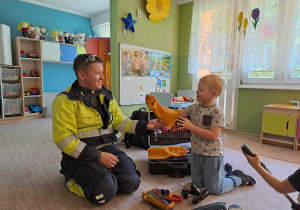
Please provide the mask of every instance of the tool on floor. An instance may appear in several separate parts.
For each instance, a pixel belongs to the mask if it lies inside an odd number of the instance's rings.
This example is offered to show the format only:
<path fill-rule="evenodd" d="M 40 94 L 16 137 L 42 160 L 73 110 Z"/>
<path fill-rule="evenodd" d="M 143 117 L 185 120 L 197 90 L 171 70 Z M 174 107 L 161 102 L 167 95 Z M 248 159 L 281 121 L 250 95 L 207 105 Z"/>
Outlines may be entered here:
<path fill-rule="evenodd" d="M 285 194 L 284 195 L 289 201 L 292 205 L 291 208 L 294 210 L 300 210 L 300 204 L 295 202 L 289 195 Z M 255 157 L 255 155 L 246 144 L 245 144 L 241 146 L 241 149 L 248 155 L 252 157 Z M 272 174 L 269 169 L 268 170 L 264 163 L 260 162 L 261 166 L 265 169 L 270 173 Z"/>
<path fill-rule="evenodd" d="M 173 210 L 173 208 L 175 204 L 174 202 L 182 202 L 183 198 L 180 196 L 173 193 L 170 193 L 168 189 L 163 189 L 153 188 L 155 189 L 150 189 L 143 192 L 142 195 L 143 200 L 152 204 L 164 210 Z"/>

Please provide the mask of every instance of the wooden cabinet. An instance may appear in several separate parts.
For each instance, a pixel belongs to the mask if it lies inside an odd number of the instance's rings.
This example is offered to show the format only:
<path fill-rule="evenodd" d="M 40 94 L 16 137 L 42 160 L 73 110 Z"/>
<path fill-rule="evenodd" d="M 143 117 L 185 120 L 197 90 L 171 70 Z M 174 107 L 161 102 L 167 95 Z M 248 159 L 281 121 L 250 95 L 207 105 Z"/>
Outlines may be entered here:
<path fill-rule="evenodd" d="M 21 70 L 21 66 L 0 66 L 0 75 L 1 73 L 0 80 L 0 99 L 1 97 L 0 106 L 0 124 L 4 122 L 4 120 L 7 122 L 15 122 L 22 121 L 24 117 L 23 106 L 22 80 Z"/>
<path fill-rule="evenodd" d="M 73 62 L 77 55 L 77 47 L 75 46 L 63 44 L 60 45 L 61 55 L 60 60 L 63 62 L 72 63 L 73 63 Z"/>
<path fill-rule="evenodd" d="M 60 45 L 59 43 L 43 41 L 42 44 L 42 52 L 43 58 L 42 56 L 42 61 L 47 62 L 59 62 L 60 60 Z"/>
<path fill-rule="evenodd" d="M 264 143 L 275 144 L 275 145 L 287 147 L 292 148 L 296 150 L 300 148 L 300 144 L 299 140 L 300 136 L 300 131 L 297 135 L 297 130 L 299 130 L 300 124 L 300 108 L 295 106 L 289 105 L 272 104 L 263 106 L 263 118 L 262 123 L 261 142 Z"/>
<path fill-rule="evenodd" d="M 32 39 L 23 37 L 16 37 L 13 44 L 14 48 L 14 61 L 17 65 L 22 67 L 22 78 L 23 76 L 22 82 L 23 88 L 22 92 L 24 91 L 31 93 L 23 96 L 24 100 L 23 113 L 24 111 L 25 118 L 39 118 L 43 117 L 43 113 L 35 113 L 25 112 L 24 107 L 33 104 L 38 104 L 38 106 L 43 107 L 43 82 L 42 78 L 43 74 L 42 67 L 42 56 L 43 58 L 42 50 L 41 41 L 36 39 Z M 30 53 L 36 56 L 30 57 L 21 57 L 20 50 L 26 53 Z M 37 89 L 37 93 L 32 90 Z"/>

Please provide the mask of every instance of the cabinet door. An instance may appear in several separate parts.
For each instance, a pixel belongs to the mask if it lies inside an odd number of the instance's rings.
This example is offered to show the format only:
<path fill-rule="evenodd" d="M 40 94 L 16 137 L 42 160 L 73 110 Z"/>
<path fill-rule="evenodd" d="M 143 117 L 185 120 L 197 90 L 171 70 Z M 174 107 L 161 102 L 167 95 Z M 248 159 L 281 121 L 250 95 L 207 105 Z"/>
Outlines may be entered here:
<path fill-rule="evenodd" d="M 77 54 L 77 50 L 76 46 L 66 45 L 61 44 L 60 46 L 61 48 L 61 59 L 59 59 L 63 62 L 69 62 L 73 63 L 75 58 L 76 58 Z"/>
<path fill-rule="evenodd" d="M 43 61 L 60 61 L 60 44 L 56 43 L 44 42 L 42 42 L 43 56 Z"/>
<path fill-rule="evenodd" d="M 77 55 L 82 54 L 86 54 L 87 53 L 85 47 L 78 47 L 77 45 Z"/>
<path fill-rule="evenodd" d="M 290 116 L 286 114 L 270 113 L 263 113 L 262 132 L 279 135 L 285 136 L 289 136 L 294 137 L 296 132 L 296 129 L 297 117 L 292 115 Z"/>

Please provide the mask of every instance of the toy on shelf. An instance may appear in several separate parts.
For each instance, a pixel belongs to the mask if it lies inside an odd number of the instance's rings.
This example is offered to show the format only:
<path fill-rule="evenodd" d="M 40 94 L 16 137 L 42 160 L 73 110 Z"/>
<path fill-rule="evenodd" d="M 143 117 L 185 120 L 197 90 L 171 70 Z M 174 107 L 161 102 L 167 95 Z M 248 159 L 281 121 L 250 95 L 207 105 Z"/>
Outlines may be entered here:
<path fill-rule="evenodd" d="M 36 87 L 30 87 L 30 95 L 38 95 L 38 88 Z"/>
<path fill-rule="evenodd" d="M 30 92 L 28 91 L 24 91 L 24 96 L 29 96 L 30 94 Z"/>
<path fill-rule="evenodd" d="M 40 29 L 38 26 L 35 26 L 34 29 L 35 35 L 35 39 L 40 39 L 41 34 Z"/>
<path fill-rule="evenodd" d="M 70 39 L 70 36 L 68 32 L 64 32 L 64 37 L 65 43 L 69 43 Z"/>
<path fill-rule="evenodd" d="M 63 41 L 62 30 L 59 30 L 58 33 L 58 41 L 59 43 L 63 43 Z"/>
<path fill-rule="evenodd" d="M 38 104 L 34 103 L 32 105 L 31 103 L 28 107 L 31 113 L 42 113 L 42 109 Z"/>
<path fill-rule="evenodd" d="M 26 70 L 26 68 L 22 68 L 22 71 L 23 77 L 28 77 Z"/>
<path fill-rule="evenodd" d="M 26 55 L 24 50 L 20 50 L 20 56 L 24 58 L 26 58 Z"/>
<path fill-rule="evenodd" d="M 18 30 L 21 30 L 22 32 L 23 37 L 28 37 L 29 36 L 28 29 L 29 31 L 28 25 L 30 25 L 26 22 L 21 22 L 18 26 Z"/>
<path fill-rule="evenodd" d="M 73 43 L 79 46 L 85 46 L 85 42 L 86 34 L 84 33 L 79 33 L 75 35 L 76 41 Z"/>
<path fill-rule="evenodd" d="M 31 51 L 29 51 L 26 53 L 26 57 L 29 58 L 37 58 L 38 60 L 39 56 Z"/>
<path fill-rule="evenodd" d="M 27 105 L 25 103 L 24 108 L 24 112 L 26 113 L 30 113 L 30 111 Z"/>
<path fill-rule="evenodd" d="M 45 27 L 41 26 L 40 29 L 41 34 L 40 39 L 42 40 L 46 40 L 47 39 L 47 35 L 49 34 L 46 33 L 47 31 Z"/>
<path fill-rule="evenodd" d="M 69 40 L 69 44 L 74 44 L 76 39 L 74 33 L 70 33 L 69 36 L 70 36 Z"/>
<path fill-rule="evenodd" d="M 54 43 L 55 42 L 58 42 L 58 34 L 57 30 L 53 29 L 50 34 L 51 38 L 53 38 Z"/>
<path fill-rule="evenodd" d="M 34 30 L 34 26 L 33 25 L 29 25 L 29 38 L 35 38 L 36 35 Z"/>
<path fill-rule="evenodd" d="M 39 77 L 39 71 L 37 70 L 31 70 L 30 77 Z"/>

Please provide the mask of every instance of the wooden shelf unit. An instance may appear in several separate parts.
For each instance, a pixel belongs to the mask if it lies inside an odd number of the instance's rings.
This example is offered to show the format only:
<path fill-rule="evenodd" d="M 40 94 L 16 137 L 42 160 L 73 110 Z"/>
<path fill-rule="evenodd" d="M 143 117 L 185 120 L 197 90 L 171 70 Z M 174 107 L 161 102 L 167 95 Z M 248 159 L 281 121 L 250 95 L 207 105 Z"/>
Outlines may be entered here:
<path fill-rule="evenodd" d="M 13 42 L 14 52 L 14 63 L 22 67 L 21 72 L 24 73 L 26 68 L 26 75 L 29 77 L 22 77 L 23 88 L 22 93 L 25 91 L 29 91 L 31 87 L 36 87 L 38 90 L 39 96 L 33 95 L 23 97 L 24 99 L 23 112 L 25 113 L 24 116 L 28 116 L 27 115 L 24 110 L 24 106 L 27 105 L 27 106 L 34 103 L 38 104 L 39 106 L 43 108 L 43 81 L 42 56 L 43 58 L 42 51 L 42 47 L 41 40 L 22 37 L 16 37 Z M 26 53 L 31 52 L 37 55 L 39 58 L 27 58 L 21 57 L 20 50 L 22 50 Z M 31 70 L 37 70 L 40 75 L 37 77 L 31 77 Z M 38 118 L 42 118 L 44 114 L 37 114 Z"/>
<path fill-rule="evenodd" d="M 300 107 L 290 105 L 274 104 L 264 105 L 263 110 L 262 130 L 261 135 L 261 143 L 266 143 L 284 147 L 292 148 L 296 150 L 300 149 Z"/>

